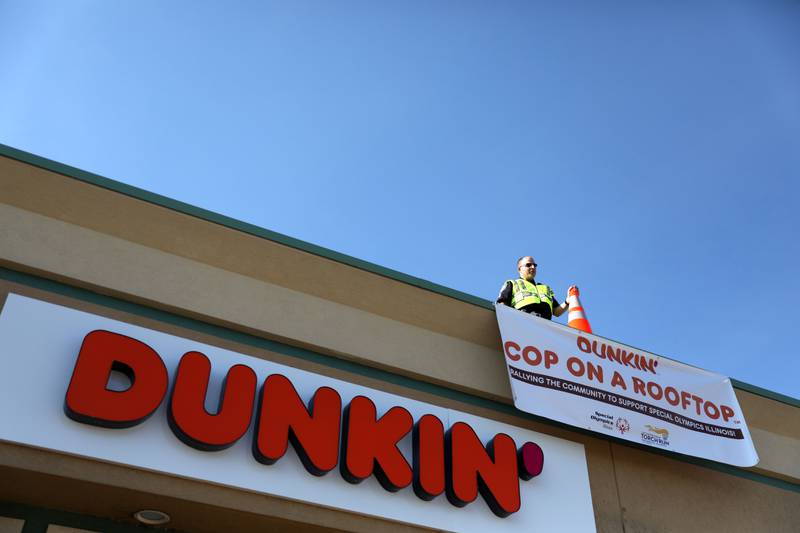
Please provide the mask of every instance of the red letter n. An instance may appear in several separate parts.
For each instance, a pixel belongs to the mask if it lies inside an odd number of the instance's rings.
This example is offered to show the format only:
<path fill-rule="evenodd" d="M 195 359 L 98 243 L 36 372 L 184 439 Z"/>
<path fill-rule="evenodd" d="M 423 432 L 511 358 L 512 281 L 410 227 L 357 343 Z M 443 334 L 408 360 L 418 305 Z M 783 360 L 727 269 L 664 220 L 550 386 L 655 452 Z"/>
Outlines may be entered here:
<path fill-rule="evenodd" d="M 462 507 L 475 500 L 479 491 L 495 515 L 505 517 L 520 509 L 520 497 L 516 447 L 512 438 L 504 434 L 497 434 L 485 448 L 472 428 L 466 423 L 456 422 L 446 434 L 447 498 L 455 506 Z"/>
<path fill-rule="evenodd" d="M 341 398 L 336 391 L 328 387 L 322 387 L 317 390 L 310 402 L 308 409 L 287 377 L 274 373 L 266 379 L 262 388 L 256 424 L 256 437 L 253 447 L 253 454 L 258 461 L 265 464 L 273 464 L 284 455 L 290 441 L 307 472 L 317 476 L 322 476 L 334 468 L 338 461 L 340 420 L 341 416 Z"/>

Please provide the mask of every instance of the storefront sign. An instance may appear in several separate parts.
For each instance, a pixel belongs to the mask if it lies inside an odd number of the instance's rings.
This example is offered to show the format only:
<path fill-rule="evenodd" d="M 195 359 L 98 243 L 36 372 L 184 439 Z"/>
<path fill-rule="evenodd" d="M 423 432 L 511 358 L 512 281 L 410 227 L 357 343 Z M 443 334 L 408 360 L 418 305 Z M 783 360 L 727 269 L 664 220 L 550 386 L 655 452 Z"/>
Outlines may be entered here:
<path fill-rule="evenodd" d="M 466 531 L 515 529 L 522 527 L 583 531 L 594 527 L 583 446 L 570 442 L 207 345 L 192 340 L 11 294 L 0 315 L 0 339 L 4 345 L 0 383 L 1 439 L 250 490 L 439 529 Z"/>
<path fill-rule="evenodd" d="M 658 448 L 744 467 L 754 466 L 759 461 L 729 378 L 699 369 L 521 312 L 499 304 L 496 309 L 515 405 L 519 409 L 578 427 Z"/>

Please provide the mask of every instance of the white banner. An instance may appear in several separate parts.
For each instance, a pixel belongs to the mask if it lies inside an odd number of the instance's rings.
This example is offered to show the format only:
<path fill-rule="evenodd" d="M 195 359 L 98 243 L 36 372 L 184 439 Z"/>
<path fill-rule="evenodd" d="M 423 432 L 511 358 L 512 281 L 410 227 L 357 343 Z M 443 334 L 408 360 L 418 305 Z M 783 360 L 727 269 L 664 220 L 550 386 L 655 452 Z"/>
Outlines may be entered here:
<path fill-rule="evenodd" d="M 743 414 L 728 378 L 524 313 L 503 305 L 497 305 L 496 310 L 515 405 L 518 409 L 577 427 L 662 449 L 744 467 L 756 465 L 758 460 Z"/>

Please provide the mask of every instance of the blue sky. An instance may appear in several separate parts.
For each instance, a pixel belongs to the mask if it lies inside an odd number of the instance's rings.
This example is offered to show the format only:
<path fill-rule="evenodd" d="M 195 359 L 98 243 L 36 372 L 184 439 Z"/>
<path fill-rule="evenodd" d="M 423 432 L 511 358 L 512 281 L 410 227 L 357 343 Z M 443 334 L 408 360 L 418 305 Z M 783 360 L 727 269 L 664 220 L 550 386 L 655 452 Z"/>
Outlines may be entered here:
<path fill-rule="evenodd" d="M 800 355 L 794 325 L 800 287 L 796 274 L 800 155 L 800 5 L 797 1 L 603 2 L 457 1 L 394 2 L 318 1 L 265 2 L 49 1 L 0 0 L 0 142 L 491 300 L 504 280 L 515 275 L 515 258 L 530 253 L 538 259 L 540 280 L 553 286 L 560 301 L 570 283 L 579 284 L 590 321 L 598 334 L 799 398 Z"/>

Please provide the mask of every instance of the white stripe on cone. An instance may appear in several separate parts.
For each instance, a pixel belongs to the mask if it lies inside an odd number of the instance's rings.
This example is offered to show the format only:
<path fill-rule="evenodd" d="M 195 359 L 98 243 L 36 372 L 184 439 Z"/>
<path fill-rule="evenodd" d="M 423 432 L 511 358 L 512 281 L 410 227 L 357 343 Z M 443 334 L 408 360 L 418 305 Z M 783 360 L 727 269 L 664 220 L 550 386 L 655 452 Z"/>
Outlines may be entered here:
<path fill-rule="evenodd" d="M 586 316 L 582 305 L 579 298 L 579 290 L 576 288 L 570 290 L 568 296 L 569 309 L 568 320 L 568 325 L 577 329 L 591 333 L 592 331 L 591 326 Z"/>

